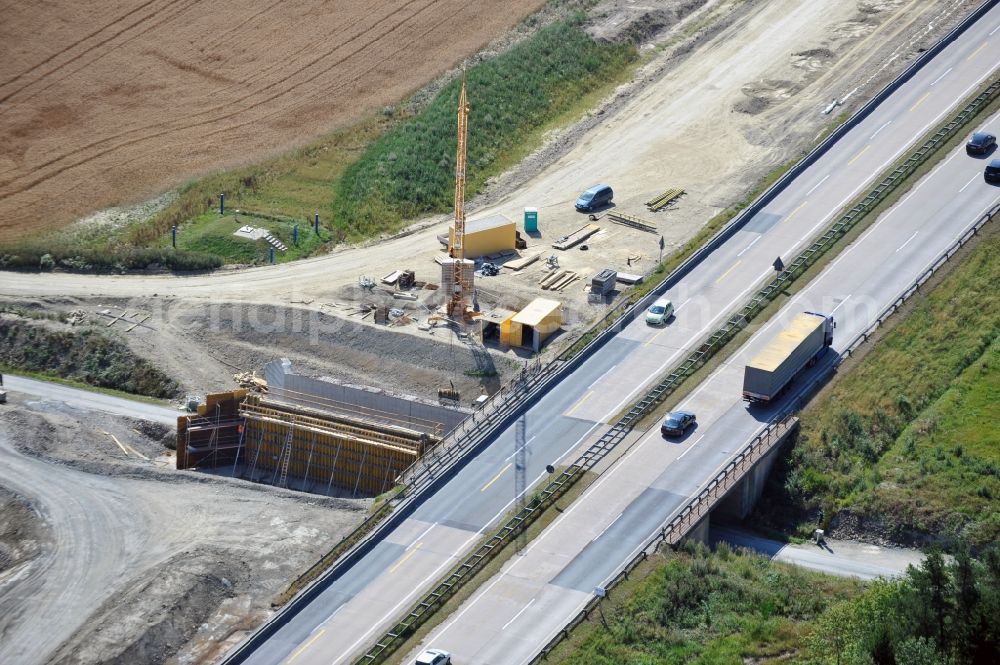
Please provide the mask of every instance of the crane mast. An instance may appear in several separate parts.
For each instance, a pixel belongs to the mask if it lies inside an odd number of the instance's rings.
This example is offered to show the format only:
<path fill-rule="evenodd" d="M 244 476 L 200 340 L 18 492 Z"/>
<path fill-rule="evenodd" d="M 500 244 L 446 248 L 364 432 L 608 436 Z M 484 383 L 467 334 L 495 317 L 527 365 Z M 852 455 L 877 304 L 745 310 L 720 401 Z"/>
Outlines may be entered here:
<path fill-rule="evenodd" d="M 470 294 L 471 285 L 467 283 L 465 254 L 464 250 L 465 224 L 464 200 L 465 196 L 468 119 L 469 105 L 467 99 L 466 84 L 463 79 L 458 105 L 458 131 L 456 155 L 454 236 L 450 253 L 452 259 L 453 279 L 453 290 L 447 307 L 449 316 L 456 320 L 466 317 L 466 308 Z"/>

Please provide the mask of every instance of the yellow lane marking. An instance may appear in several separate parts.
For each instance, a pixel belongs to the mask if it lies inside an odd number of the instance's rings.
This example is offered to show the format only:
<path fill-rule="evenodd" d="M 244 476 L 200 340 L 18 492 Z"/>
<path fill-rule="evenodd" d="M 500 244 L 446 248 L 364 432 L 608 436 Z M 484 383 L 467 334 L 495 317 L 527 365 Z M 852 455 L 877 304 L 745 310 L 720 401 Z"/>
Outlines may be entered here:
<path fill-rule="evenodd" d="M 570 416 L 576 410 L 592 395 L 594 391 L 592 390 L 587 393 L 572 407 L 563 415 Z"/>
<path fill-rule="evenodd" d="M 966 62 L 972 59 L 980 53 L 989 43 L 988 41 L 984 43 L 977 49 L 966 58 Z"/>
<path fill-rule="evenodd" d="M 926 92 L 913 106 L 910 107 L 909 111 L 914 111 L 930 94 L 930 92 Z"/>
<path fill-rule="evenodd" d="M 848 165 L 851 165 L 863 155 L 870 147 L 870 145 L 867 145 L 848 162 Z"/>
<path fill-rule="evenodd" d="M 482 487 L 480 491 L 483 492 L 499 479 L 505 472 L 513 466 L 513 463 L 508 463 L 503 469 L 487 483 Z"/>
<path fill-rule="evenodd" d="M 714 282 L 719 283 L 743 261 L 739 260 L 735 263 L 724 273 Z"/>
<path fill-rule="evenodd" d="M 795 215 L 802 208 L 806 205 L 805 201 L 802 203 L 790 213 L 785 217 L 785 221 L 786 221 Z"/>
<path fill-rule="evenodd" d="M 404 563 L 415 554 L 418 549 L 422 546 L 422 543 L 417 543 L 413 548 L 392 567 L 390 568 L 389 573 L 393 573 Z"/>
<path fill-rule="evenodd" d="M 643 346 L 647 346 L 653 342 L 660 334 L 666 330 L 662 329 L 656 333 L 647 340 L 643 345 Z"/>
<path fill-rule="evenodd" d="M 310 646 L 320 637 L 325 633 L 325 629 L 322 629 L 317 633 L 306 643 L 300 648 L 289 658 L 287 662 L 290 663 L 294 660 Z"/>

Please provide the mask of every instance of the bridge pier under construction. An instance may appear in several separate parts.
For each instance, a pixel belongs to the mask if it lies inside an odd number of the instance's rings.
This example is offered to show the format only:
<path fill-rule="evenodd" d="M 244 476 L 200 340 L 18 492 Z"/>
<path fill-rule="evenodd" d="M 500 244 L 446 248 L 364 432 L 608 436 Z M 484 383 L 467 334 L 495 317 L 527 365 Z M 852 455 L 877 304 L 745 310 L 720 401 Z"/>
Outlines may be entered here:
<path fill-rule="evenodd" d="M 263 394 L 241 390 L 209 395 L 194 415 L 178 417 L 176 468 L 181 469 L 201 468 L 271 485 L 326 495 L 369 497 L 391 490 L 399 476 L 468 414 L 462 410 L 421 403 L 408 404 L 405 399 L 310 379 L 291 375 L 287 370 L 285 376 L 276 378 L 274 387 Z"/>

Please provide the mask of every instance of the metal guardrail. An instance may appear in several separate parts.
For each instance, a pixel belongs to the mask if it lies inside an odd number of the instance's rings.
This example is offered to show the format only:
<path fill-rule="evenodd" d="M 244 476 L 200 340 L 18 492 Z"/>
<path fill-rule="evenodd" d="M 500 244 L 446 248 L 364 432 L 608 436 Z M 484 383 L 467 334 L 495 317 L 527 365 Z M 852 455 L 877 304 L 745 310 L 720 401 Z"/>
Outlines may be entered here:
<path fill-rule="evenodd" d="M 619 572 L 602 585 L 606 591 L 610 591 L 627 579 L 629 574 L 662 545 L 675 545 L 723 499 L 730 489 L 743 479 L 744 475 L 798 424 L 797 418 L 785 416 L 771 422 L 750 441 L 742 450 L 732 457 L 725 467 L 703 485 L 682 508 L 675 512 L 673 517 L 656 532 L 623 567 Z M 529 663 L 533 665 L 542 661 L 578 626 L 587 620 L 603 599 L 595 595 L 545 646 Z"/>
<path fill-rule="evenodd" d="M 677 389 L 685 379 L 703 366 L 754 319 L 761 311 L 863 219 L 951 137 L 1000 93 L 1000 79 L 992 84 L 876 185 L 861 201 L 838 219 L 808 248 L 736 313 L 640 400 L 574 462 L 547 484 L 535 497 L 428 593 L 357 661 L 356 665 L 367 665 L 380 662 L 431 616 L 438 606 L 450 597 L 470 579 L 512 539 L 534 521 L 535 517 L 613 450 L 640 420 Z"/>
<path fill-rule="evenodd" d="M 774 442 L 799 423 L 794 413 L 801 407 L 805 397 L 810 396 L 834 374 L 838 365 L 855 353 L 903 304 L 919 291 L 920 287 L 964 246 L 977 235 L 981 228 L 1000 214 L 1000 203 L 982 215 L 909 286 L 888 306 L 876 318 L 872 324 L 853 339 L 827 370 L 800 389 L 782 413 L 778 415 L 741 451 L 682 508 L 642 548 L 619 572 L 602 586 L 609 591 L 626 579 L 631 572 L 662 544 L 674 545 L 742 478 L 745 471 L 769 452 Z M 595 596 L 545 646 L 529 663 L 534 665 L 544 660 L 575 628 L 588 619 L 603 599 Z"/>
<path fill-rule="evenodd" d="M 634 303 L 624 303 L 607 314 L 592 327 L 593 337 L 580 348 L 573 345 L 546 365 L 537 367 L 526 391 L 520 391 L 517 385 L 509 385 L 495 397 L 514 403 L 508 407 L 490 406 L 492 412 L 506 415 L 489 419 L 490 426 L 477 428 L 475 432 L 457 431 L 455 438 L 450 433 L 438 447 L 449 460 L 438 465 L 433 457 L 429 466 L 412 479 L 411 491 L 386 519 L 360 538 L 330 567 L 223 659 L 219 665 L 238 665 L 293 617 L 331 582 L 351 566 L 405 516 L 425 491 L 429 490 L 468 454 L 482 445 L 501 427 L 511 422 L 528 399 L 561 380 L 632 321 L 636 312 L 641 312 L 732 236 L 808 167 L 824 154 L 844 135 L 869 115 L 872 111 L 1000 0 L 986 0 L 953 30 L 924 52 L 908 67 L 774 183 L 643 297 Z"/>

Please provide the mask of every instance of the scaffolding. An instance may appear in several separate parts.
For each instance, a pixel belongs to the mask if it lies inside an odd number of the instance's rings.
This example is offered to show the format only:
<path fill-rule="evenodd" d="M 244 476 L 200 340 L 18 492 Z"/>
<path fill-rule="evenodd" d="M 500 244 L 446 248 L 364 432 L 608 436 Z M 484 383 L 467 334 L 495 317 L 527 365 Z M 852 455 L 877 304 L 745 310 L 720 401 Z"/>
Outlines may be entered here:
<path fill-rule="evenodd" d="M 207 404 L 200 407 L 198 415 L 178 418 L 177 469 L 233 465 L 232 475 L 281 487 L 303 490 L 320 488 L 328 495 L 336 488 L 353 496 L 374 496 L 390 489 L 398 476 L 421 456 L 426 448 L 438 442 L 441 436 L 392 424 L 354 421 L 342 415 L 325 413 L 317 409 L 272 401 L 263 396 L 239 391 L 208 396 Z"/>
<path fill-rule="evenodd" d="M 253 460 L 242 469 L 250 479 L 267 481 L 278 486 L 287 487 L 289 475 L 301 480 L 301 490 L 310 482 L 325 484 L 328 494 L 333 486 L 349 492 L 351 496 L 379 494 L 391 488 L 397 476 L 419 457 L 428 438 L 417 433 L 406 436 L 289 411 L 276 405 L 264 405 L 248 399 L 239 410 L 246 423 L 244 458 Z"/>

